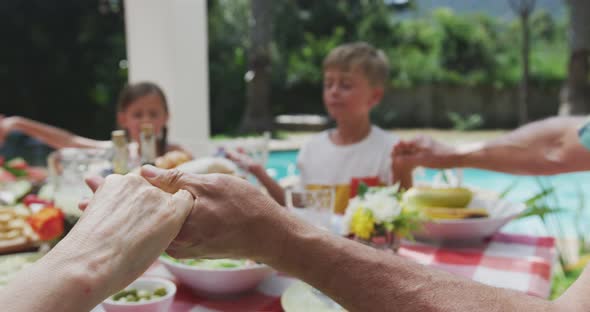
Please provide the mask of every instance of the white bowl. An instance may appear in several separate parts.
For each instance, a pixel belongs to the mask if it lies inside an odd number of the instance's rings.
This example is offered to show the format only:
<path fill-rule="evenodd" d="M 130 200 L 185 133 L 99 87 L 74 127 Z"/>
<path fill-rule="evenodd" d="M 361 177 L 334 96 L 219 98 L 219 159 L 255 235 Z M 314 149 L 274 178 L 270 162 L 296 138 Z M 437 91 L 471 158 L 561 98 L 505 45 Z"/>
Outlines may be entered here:
<path fill-rule="evenodd" d="M 206 269 L 180 263 L 174 261 L 165 257 L 160 257 L 159 260 L 181 283 L 190 287 L 192 291 L 198 294 L 213 297 L 220 297 L 238 294 L 255 288 L 267 277 L 273 272 L 273 269 L 266 265 L 262 264 L 256 264 L 245 267 L 220 269 Z"/>
<path fill-rule="evenodd" d="M 102 304 L 103 309 L 107 312 L 167 312 L 172 305 L 174 296 L 176 292 L 176 288 L 175 284 L 168 280 L 160 278 L 156 278 L 140 277 L 124 289 L 138 288 L 153 291 L 158 288 L 165 287 L 167 294 L 160 298 L 152 300 L 140 302 L 126 302 L 114 301 L 110 295 Z"/>
<path fill-rule="evenodd" d="M 424 223 L 421 230 L 413 235 L 418 239 L 434 241 L 480 241 L 491 236 L 507 223 L 522 213 L 526 208 L 525 203 L 517 203 L 499 199 L 484 198 L 476 195 L 468 206 L 468 208 L 484 208 L 489 212 L 489 217 L 485 218 L 466 219 L 458 220 L 438 220 L 428 221 Z"/>

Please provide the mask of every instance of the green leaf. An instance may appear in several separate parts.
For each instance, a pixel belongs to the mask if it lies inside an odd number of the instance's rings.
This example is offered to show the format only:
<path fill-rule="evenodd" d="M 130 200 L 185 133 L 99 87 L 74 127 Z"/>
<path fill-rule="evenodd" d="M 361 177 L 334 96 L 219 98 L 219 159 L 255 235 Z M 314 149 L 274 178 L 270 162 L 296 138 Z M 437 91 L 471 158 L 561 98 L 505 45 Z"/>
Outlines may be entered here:
<path fill-rule="evenodd" d="M 523 212 L 519 218 L 523 218 L 531 216 L 538 216 L 543 219 L 548 215 L 563 212 L 568 210 L 561 208 L 554 208 L 547 206 L 537 206 L 533 205 L 528 208 Z"/>
<path fill-rule="evenodd" d="M 360 182 L 358 186 L 357 193 L 358 196 L 362 198 L 364 198 L 364 196 L 367 192 L 369 189 L 368 185 L 366 183 L 362 182 Z"/>
<path fill-rule="evenodd" d="M 511 184 L 500 193 L 499 198 L 503 199 L 504 198 L 515 188 L 518 183 L 518 180 L 514 180 Z"/>
<path fill-rule="evenodd" d="M 445 184 L 450 184 L 449 180 L 448 179 L 444 169 L 442 170 L 440 170 L 440 171 L 442 178 L 443 182 L 447 183 Z"/>
<path fill-rule="evenodd" d="M 542 190 L 540 193 L 536 194 L 530 198 L 525 201 L 525 204 L 528 206 L 534 205 L 536 202 L 547 197 L 548 195 L 552 194 L 555 190 L 552 186 L 551 188 L 547 188 Z"/>
<path fill-rule="evenodd" d="M 22 169 L 18 169 L 11 167 L 4 167 L 4 169 L 12 174 L 17 177 L 24 177 L 28 176 L 28 172 L 26 170 Z"/>
<path fill-rule="evenodd" d="M 387 222 L 383 224 L 384 228 L 388 231 L 390 232 L 393 231 L 394 227 L 394 225 L 392 223 L 388 222 Z"/>

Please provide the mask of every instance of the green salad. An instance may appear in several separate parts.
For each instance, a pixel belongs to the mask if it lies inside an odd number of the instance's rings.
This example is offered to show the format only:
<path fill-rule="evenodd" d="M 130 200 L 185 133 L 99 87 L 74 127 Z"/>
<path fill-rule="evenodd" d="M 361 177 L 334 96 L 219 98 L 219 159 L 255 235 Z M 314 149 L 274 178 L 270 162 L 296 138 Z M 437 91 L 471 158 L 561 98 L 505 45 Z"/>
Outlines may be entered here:
<path fill-rule="evenodd" d="M 158 288 L 153 291 L 146 290 L 133 288 L 123 290 L 119 292 L 111 297 L 113 301 L 120 302 L 141 302 L 145 301 L 154 300 L 166 296 L 167 292 L 165 288 L 161 287 L 163 288 Z"/>
<path fill-rule="evenodd" d="M 40 258 L 43 254 L 35 252 L 36 253 L 20 253 L 0 256 L 0 288 L 4 287 L 19 271 L 31 265 Z"/>
<path fill-rule="evenodd" d="M 240 268 L 250 266 L 256 263 L 249 260 L 239 259 L 241 260 L 231 259 L 176 259 L 164 254 L 164 257 L 173 261 L 179 263 L 205 269 L 225 269 Z"/>

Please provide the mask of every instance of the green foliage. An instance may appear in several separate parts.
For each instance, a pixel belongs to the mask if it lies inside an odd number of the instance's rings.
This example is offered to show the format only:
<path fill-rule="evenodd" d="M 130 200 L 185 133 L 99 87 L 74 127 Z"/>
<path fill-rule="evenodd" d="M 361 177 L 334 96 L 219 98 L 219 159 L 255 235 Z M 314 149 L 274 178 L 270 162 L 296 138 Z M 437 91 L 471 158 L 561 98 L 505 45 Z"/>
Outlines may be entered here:
<path fill-rule="evenodd" d="M 490 85 L 498 88 L 515 87 L 521 79 L 520 41 L 521 27 L 517 19 L 510 21 L 479 14 L 457 14 L 447 9 L 436 10 L 431 15 L 412 18 L 400 18 L 397 11 L 378 0 L 337 0 L 331 1 L 282 0 L 273 2 L 274 14 L 272 57 L 272 91 L 271 100 L 273 113 L 324 113 L 321 97 L 322 60 L 332 48 L 344 42 L 364 40 L 380 48 L 388 55 L 391 66 L 391 85 L 397 88 L 406 88 L 429 84 L 464 86 L 477 86 Z M 211 80 L 211 111 L 213 132 L 232 132 L 242 113 L 245 102 L 245 84 L 243 80 L 247 59 L 246 50 L 248 39 L 247 27 L 248 13 L 246 0 L 209 1 L 210 74 Z M 530 17 L 531 33 L 531 79 L 533 84 L 558 85 L 565 79 L 567 57 L 566 20 L 556 20 L 546 12 L 538 11 Z M 386 127 L 396 124 L 396 112 L 382 111 L 378 106 L 372 116 L 374 121 Z M 459 128 L 480 127 L 482 121 L 474 117 L 458 119 Z"/>
<path fill-rule="evenodd" d="M 459 114 L 455 112 L 449 112 L 448 117 L 452 123 L 453 130 L 461 131 L 465 131 L 474 130 L 480 128 L 484 122 L 483 117 L 479 114 L 472 114 L 464 117 Z"/>
<path fill-rule="evenodd" d="M 106 10 L 99 10 L 99 1 L 80 1 L 68 0 L 53 2 L 38 0 L 6 0 L 0 2 L 0 18 L 4 32 L 2 49 L 0 49 L 0 59 L 4 61 L 0 67 L 0 79 L 3 83 L 3 105 L 0 112 L 9 115 L 21 115 L 56 125 L 86 136 L 107 139 L 115 124 L 115 104 L 118 93 L 127 79 L 127 70 L 119 66 L 121 60 L 126 59 L 123 14 L 116 6 Z"/>
<path fill-rule="evenodd" d="M 478 14 L 457 14 L 447 9 L 440 9 L 427 16 L 402 17 L 400 12 L 378 0 L 278 0 L 273 2 L 274 17 L 273 24 L 271 106 L 274 114 L 293 113 L 324 113 L 321 94 L 322 60 L 332 48 L 345 42 L 364 40 L 382 49 L 389 58 L 391 66 L 391 86 L 402 88 L 433 84 L 469 86 L 515 87 L 520 80 L 520 25 L 517 20 L 510 21 Z M 0 2 L 0 15 L 6 34 L 0 56 L 5 61 L 0 68 L 0 76 L 4 82 L 4 103 L 12 103 L 2 109 L 1 113 L 22 115 L 60 126 L 83 135 L 106 139 L 114 125 L 115 104 L 118 92 L 127 79 L 126 59 L 124 20 L 121 1 L 79 1 L 67 0 L 54 3 L 40 0 L 6 0 Z M 234 133 L 246 106 L 246 86 L 243 75 L 247 72 L 250 12 L 248 0 L 208 0 L 210 101 L 211 129 L 213 133 Z M 545 12 L 537 11 L 531 17 L 531 79 L 534 84 L 552 86 L 559 85 L 566 75 L 567 49 L 567 21 L 555 19 Z M 396 112 L 380 111 L 378 107 L 373 120 L 384 126 L 396 125 Z"/>
<path fill-rule="evenodd" d="M 246 102 L 246 87 L 244 76 L 247 70 L 247 57 L 246 53 L 248 41 L 249 0 L 220 0 L 208 2 L 209 55 L 210 110 L 211 129 L 213 133 L 230 133 L 236 131 Z"/>
<path fill-rule="evenodd" d="M 550 297 L 551 300 L 557 299 L 560 296 L 576 281 L 583 271 L 583 268 L 580 268 L 572 271 L 560 272 L 555 274 L 552 281 L 552 285 Z"/>
<path fill-rule="evenodd" d="M 362 182 L 360 182 L 358 186 L 358 188 L 357 193 L 360 198 L 364 198 L 365 195 L 369 189 L 368 185 L 366 183 Z"/>
<path fill-rule="evenodd" d="M 321 84 L 323 77 L 321 69 L 322 60 L 328 53 L 342 42 L 344 35 L 344 29 L 338 26 L 330 37 L 318 38 L 311 33 L 304 33 L 304 43 L 298 51 L 294 51 L 289 57 L 286 83 L 288 86 L 297 84 L 303 81 L 315 84 Z"/>
<path fill-rule="evenodd" d="M 578 237 L 577 238 L 580 248 L 581 259 L 589 260 L 590 256 L 589 251 L 584 249 L 587 232 L 582 227 L 582 216 L 585 211 L 585 195 L 579 190 L 577 199 L 579 203 L 579 207 L 574 214 L 567 214 L 567 209 L 561 208 L 555 189 L 548 180 L 537 178 L 536 180 L 539 187 L 539 192 L 535 194 L 525 201 L 527 208 L 519 218 L 538 217 L 549 234 L 555 235 L 559 238 L 565 238 L 565 227 L 571 224 L 575 225 Z M 582 272 L 585 265 L 581 264 L 568 264 L 560 248 L 557 244 L 558 257 L 560 266 L 554 272 L 550 299 L 556 299 L 572 285 Z M 516 185 L 516 180 L 502 193 L 502 197 L 506 196 Z"/>

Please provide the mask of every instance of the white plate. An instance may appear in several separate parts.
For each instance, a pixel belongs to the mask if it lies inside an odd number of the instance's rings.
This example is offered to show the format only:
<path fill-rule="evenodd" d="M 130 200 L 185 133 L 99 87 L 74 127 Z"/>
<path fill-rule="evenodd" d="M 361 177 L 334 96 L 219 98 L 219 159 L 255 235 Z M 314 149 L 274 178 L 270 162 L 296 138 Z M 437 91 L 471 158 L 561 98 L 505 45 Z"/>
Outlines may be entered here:
<path fill-rule="evenodd" d="M 283 294 L 281 298 L 281 304 L 285 312 L 306 312 L 310 311 L 319 312 L 338 312 L 347 311 L 329 298 L 309 285 L 301 281 L 297 281 L 292 284 Z"/>
<path fill-rule="evenodd" d="M 517 203 L 499 199 L 484 198 L 476 195 L 467 208 L 485 208 L 488 212 L 490 216 L 487 218 L 482 218 L 458 220 L 443 220 L 429 221 L 424 223 L 421 231 L 414 234 L 416 238 L 421 240 L 442 241 L 479 241 L 491 236 L 507 223 L 522 213 L 526 208 L 525 203 Z"/>

